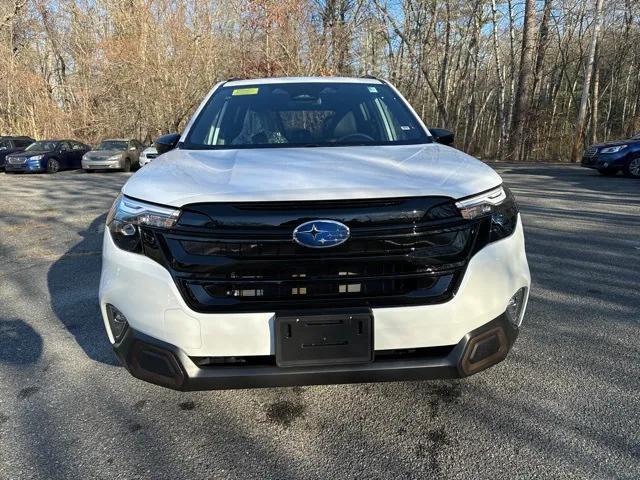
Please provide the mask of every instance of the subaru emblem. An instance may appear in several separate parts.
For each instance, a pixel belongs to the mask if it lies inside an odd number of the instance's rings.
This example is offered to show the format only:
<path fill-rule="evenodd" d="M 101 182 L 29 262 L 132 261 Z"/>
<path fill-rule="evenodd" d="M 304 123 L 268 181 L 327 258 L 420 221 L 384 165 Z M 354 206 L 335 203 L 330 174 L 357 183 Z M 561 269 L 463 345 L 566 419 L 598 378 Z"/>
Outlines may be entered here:
<path fill-rule="evenodd" d="M 293 240 L 300 245 L 311 248 L 325 248 L 337 246 L 347 241 L 350 236 L 350 229 L 342 223 L 331 220 L 312 220 L 304 223 L 298 226 L 293 232 Z"/>

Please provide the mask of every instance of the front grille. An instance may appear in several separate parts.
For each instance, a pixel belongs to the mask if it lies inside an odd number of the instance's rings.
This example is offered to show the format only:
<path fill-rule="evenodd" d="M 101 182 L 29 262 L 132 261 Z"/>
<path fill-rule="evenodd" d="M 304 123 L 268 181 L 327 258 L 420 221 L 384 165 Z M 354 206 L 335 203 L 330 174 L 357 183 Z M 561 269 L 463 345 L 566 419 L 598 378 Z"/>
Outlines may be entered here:
<path fill-rule="evenodd" d="M 592 147 L 587 148 L 584 152 L 583 157 L 589 158 L 594 157 L 597 155 L 598 151 L 597 147 L 592 146 Z"/>
<path fill-rule="evenodd" d="M 200 312 L 224 312 L 275 311 L 287 309 L 335 306 L 362 306 L 375 307 L 437 303 L 449 300 L 455 292 L 470 257 L 486 238 L 488 230 L 485 220 L 468 221 L 461 218 L 451 199 L 440 196 L 377 200 L 198 204 L 185 207 L 177 226 L 169 231 L 146 229 L 143 233 L 144 252 L 167 267 L 189 307 Z M 339 246 L 325 249 L 306 248 L 293 241 L 292 233 L 296 226 L 313 219 L 332 219 L 346 224 L 351 229 L 351 238 Z"/>
<path fill-rule="evenodd" d="M 154 159 L 159 155 L 156 153 L 146 153 L 145 156 L 148 159 Z"/>
<path fill-rule="evenodd" d="M 15 166 L 23 165 L 26 163 L 26 159 L 24 158 L 11 158 L 11 157 L 7 159 L 7 163 L 8 163 L 11 165 L 17 165 Z"/>

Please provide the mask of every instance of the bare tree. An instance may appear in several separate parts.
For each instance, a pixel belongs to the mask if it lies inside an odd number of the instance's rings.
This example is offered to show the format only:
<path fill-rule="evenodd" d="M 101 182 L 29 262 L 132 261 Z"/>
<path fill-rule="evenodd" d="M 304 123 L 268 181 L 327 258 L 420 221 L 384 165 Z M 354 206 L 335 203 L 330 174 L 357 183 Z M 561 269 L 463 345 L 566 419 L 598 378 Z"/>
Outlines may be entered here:
<path fill-rule="evenodd" d="M 515 99 L 512 126 L 512 131 L 510 139 L 510 157 L 513 159 L 521 159 L 526 151 L 525 146 L 527 139 L 525 127 L 529 119 L 529 111 L 531 99 L 530 94 L 534 73 L 533 60 L 535 48 L 536 36 L 536 4 L 535 0 L 526 0 L 524 16 L 524 27 L 518 79 L 518 84 Z"/>
<path fill-rule="evenodd" d="M 577 116 L 575 137 L 571 154 L 571 162 L 576 162 L 579 160 L 584 143 L 587 115 L 587 107 L 590 94 L 591 82 L 596 56 L 599 33 L 602 22 L 602 12 L 604 0 L 596 0 L 594 26 L 589 51 L 588 58 L 586 64 L 580 105 Z"/>

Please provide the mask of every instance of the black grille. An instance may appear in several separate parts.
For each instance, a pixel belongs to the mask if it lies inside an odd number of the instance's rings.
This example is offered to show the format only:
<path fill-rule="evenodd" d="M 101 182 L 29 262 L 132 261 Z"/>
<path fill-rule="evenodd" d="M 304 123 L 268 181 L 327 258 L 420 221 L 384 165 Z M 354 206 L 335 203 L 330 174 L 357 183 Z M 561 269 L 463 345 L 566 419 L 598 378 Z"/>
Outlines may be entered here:
<path fill-rule="evenodd" d="M 463 221 L 451 200 L 443 197 L 421 197 L 394 199 L 316 202 L 295 202 L 200 204 L 185 207 L 177 226 L 169 231 L 145 230 L 143 236 L 146 254 L 164 264 L 172 274 L 181 293 L 190 307 L 199 312 L 245 311 L 275 311 L 283 309 L 332 306 L 365 306 L 374 307 L 438 303 L 448 300 L 455 292 L 470 257 L 486 236 L 486 225 L 481 221 Z M 302 222 L 320 218 L 341 221 L 351 228 L 351 238 L 342 245 L 325 249 L 310 249 L 293 242 L 292 231 Z"/>

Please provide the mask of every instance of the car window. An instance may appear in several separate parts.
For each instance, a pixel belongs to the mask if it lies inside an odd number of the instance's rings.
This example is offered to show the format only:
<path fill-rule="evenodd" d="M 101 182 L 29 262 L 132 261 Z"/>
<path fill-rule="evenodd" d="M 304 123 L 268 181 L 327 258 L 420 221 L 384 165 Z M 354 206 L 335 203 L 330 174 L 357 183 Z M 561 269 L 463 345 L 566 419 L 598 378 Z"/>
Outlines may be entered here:
<path fill-rule="evenodd" d="M 75 150 L 84 150 L 86 149 L 85 145 L 82 144 L 77 142 L 72 142 L 72 149 Z"/>
<path fill-rule="evenodd" d="M 0 140 L 0 150 L 6 150 L 12 148 L 11 143 L 9 140 Z"/>
<path fill-rule="evenodd" d="M 61 150 L 64 151 L 70 151 L 72 150 L 71 146 L 69 142 L 63 141 L 65 142 L 60 142 Z"/>
<path fill-rule="evenodd" d="M 196 119 L 186 138 L 183 148 L 250 148 L 302 146 L 391 145 L 429 143 L 430 139 L 414 114 L 391 88 L 384 84 L 304 82 L 218 88 Z"/>
<path fill-rule="evenodd" d="M 13 141 L 17 147 L 26 147 L 30 145 L 30 144 L 34 142 L 32 140 L 24 139 L 18 139 Z"/>
<path fill-rule="evenodd" d="M 98 146 L 95 150 L 126 150 L 128 147 L 128 141 L 112 140 L 103 140 Z"/>
<path fill-rule="evenodd" d="M 52 151 L 56 149 L 58 142 L 52 141 L 38 141 L 29 145 L 26 149 L 26 151 Z"/>

